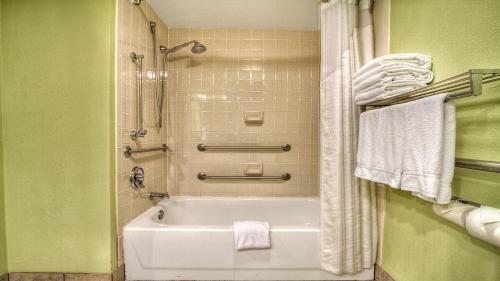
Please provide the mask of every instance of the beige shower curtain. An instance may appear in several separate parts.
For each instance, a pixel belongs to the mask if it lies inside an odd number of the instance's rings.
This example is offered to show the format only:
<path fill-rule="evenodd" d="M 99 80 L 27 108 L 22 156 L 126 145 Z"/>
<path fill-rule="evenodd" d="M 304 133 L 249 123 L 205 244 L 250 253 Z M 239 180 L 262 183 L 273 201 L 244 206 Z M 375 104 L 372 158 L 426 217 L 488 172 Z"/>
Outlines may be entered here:
<path fill-rule="evenodd" d="M 359 112 L 354 102 L 351 83 L 352 74 L 368 60 L 373 59 L 373 43 L 372 4 L 371 0 L 331 0 L 321 5 L 321 102 L 320 155 L 321 223 L 321 265 L 324 270 L 337 274 L 355 273 L 365 269 L 373 268 L 376 256 L 377 234 L 375 184 L 354 178 L 357 146 L 357 129 Z"/>

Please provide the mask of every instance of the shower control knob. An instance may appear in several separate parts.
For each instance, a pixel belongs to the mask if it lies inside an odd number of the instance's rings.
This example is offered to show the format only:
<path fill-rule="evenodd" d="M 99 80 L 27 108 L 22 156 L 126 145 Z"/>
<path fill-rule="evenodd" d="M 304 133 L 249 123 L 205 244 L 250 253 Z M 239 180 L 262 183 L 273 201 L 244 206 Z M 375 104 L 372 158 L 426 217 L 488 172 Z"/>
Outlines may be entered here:
<path fill-rule="evenodd" d="M 132 189 L 136 189 L 145 188 L 144 181 L 145 176 L 143 167 L 137 166 L 133 168 L 130 174 L 129 180 L 130 186 Z"/>

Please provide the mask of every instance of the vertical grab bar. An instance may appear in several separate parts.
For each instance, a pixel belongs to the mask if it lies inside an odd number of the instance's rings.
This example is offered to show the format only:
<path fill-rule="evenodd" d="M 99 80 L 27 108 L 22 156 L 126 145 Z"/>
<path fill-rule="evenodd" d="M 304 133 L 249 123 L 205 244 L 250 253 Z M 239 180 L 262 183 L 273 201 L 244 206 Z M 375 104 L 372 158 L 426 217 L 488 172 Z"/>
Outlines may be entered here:
<path fill-rule="evenodd" d="M 143 121 L 144 112 L 143 114 L 144 107 L 143 86 L 143 61 L 144 57 L 143 55 L 139 55 L 131 51 L 130 56 L 131 60 L 136 64 L 137 68 L 137 72 L 136 76 L 137 82 L 137 95 L 138 103 L 137 111 L 138 115 L 137 122 L 137 130 L 132 130 L 129 134 L 133 140 L 139 137 L 144 137 L 148 131 L 144 130 Z"/>

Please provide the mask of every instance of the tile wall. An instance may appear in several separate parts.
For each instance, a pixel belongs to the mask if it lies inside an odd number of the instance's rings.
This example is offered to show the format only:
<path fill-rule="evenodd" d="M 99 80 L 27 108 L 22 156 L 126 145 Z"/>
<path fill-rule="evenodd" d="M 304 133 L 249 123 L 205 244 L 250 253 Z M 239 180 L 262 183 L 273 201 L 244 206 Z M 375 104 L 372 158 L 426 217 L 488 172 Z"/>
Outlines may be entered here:
<path fill-rule="evenodd" d="M 173 150 L 170 156 L 168 181 L 170 194 L 178 195 L 241 196 L 318 196 L 318 186 L 319 54 L 319 31 L 283 30 L 217 29 L 178 29 L 170 28 L 168 43 L 169 47 L 191 40 L 198 40 L 208 47 L 204 54 L 191 54 L 189 47 L 169 56 L 168 89 L 168 138 Z M 243 175 L 244 163 L 263 163 L 264 175 L 279 175 L 285 171 L 293 176 L 289 182 L 235 181 L 199 181 L 196 173 Z M 236 143 L 253 144 L 292 144 L 291 152 L 269 152 L 265 153 L 239 152 L 199 152 L 196 148 L 199 143 L 212 144 L 232 144 Z M 244 111 L 263 111 L 265 120 L 262 125 L 246 125 L 244 121 Z"/>
<path fill-rule="evenodd" d="M 148 21 L 155 21 L 157 25 L 156 29 L 158 40 L 156 45 L 166 44 L 168 36 L 166 27 L 145 1 L 139 6 L 132 5 L 129 0 L 117 0 L 117 42 L 116 115 L 116 129 L 117 209 L 118 256 L 118 265 L 123 264 L 122 230 L 124 225 L 153 205 L 152 201 L 140 197 L 151 191 L 165 192 L 167 188 L 167 178 L 168 154 L 160 152 L 147 153 L 126 158 L 123 153 L 123 149 L 127 144 L 133 148 L 157 146 L 167 142 L 167 129 L 157 129 L 155 123 L 154 92 L 154 79 L 151 79 L 153 71 L 153 44 Z M 145 55 L 144 64 L 145 128 L 148 132 L 145 137 L 134 141 L 127 135 L 131 130 L 136 129 L 136 112 L 137 96 L 136 67 L 130 58 L 130 52 Z M 129 173 L 134 166 L 140 166 L 144 168 L 146 177 L 145 184 L 146 188 L 139 192 L 132 190 L 129 186 Z"/>
<path fill-rule="evenodd" d="M 318 196 L 318 190 L 319 35 L 318 31 L 226 29 L 168 29 L 145 1 L 138 7 L 133 5 L 127 0 L 117 0 L 117 76 L 116 119 L 117 190 L 118 264 L 123 264 L 122 241 L 123 226 L 153 205 L 151 201 L 140 197 L 151 191 L 164 192 L 168 190 L 171 195 L 216 196 Z M 167 89 L 164 116 L 164 129 L 155 128 L 153 61 L 153 46 L 149 26 L 150 19 L 157 23 L 158 45 L 172 46 L 191 40 L 198 40 L 208 47 L 204 54 L 192 54 L 189 47 L 169 55 Z M 136 128 L 136 69 L 130 58 L 130 52 L 144 55 L 145 83 L 145 128 L 148 132 L 145 138 L 134 141 L 126 134 Z M 287 171 L 293 177 L 287 182 L 277 181 L 262 182 L 256 181 L 199 181 L 196 176 L 198 172 L 243 175 L 245 163 L 258 163 L 263 165 L 264 175 L 278 175 Z M 291 152 L 199 152 L 196 148 L 199 143 L 212 144 L 292 144 Z M 167 153 L 151 153 L 125 158 L 122 151 L 127 144 L 134 148 L 156 146 L 167 143 L 172 149 Z M 146 176 L 145 189 L 140 192 L 131 189 L 128 182 L 131 169 L 136 165 L 143 166 Z M 246 111 L 262 111 L 264 115 L 263 125 L 246 125 L 243 117 Z"/>

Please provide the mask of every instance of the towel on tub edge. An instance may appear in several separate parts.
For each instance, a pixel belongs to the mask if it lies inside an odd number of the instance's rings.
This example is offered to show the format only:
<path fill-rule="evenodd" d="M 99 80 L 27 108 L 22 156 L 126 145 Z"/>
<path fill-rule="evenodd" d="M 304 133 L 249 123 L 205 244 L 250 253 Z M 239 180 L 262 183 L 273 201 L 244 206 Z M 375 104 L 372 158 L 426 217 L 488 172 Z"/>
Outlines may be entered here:
<path fill-rule="evenodd" d="M 235 250 L 262 249 L 268 249 L 271 247 L 270 234 L 270 227 L 268 222 L 254 221 L 237 221 L 233 223 L 234 240 Z"/>

